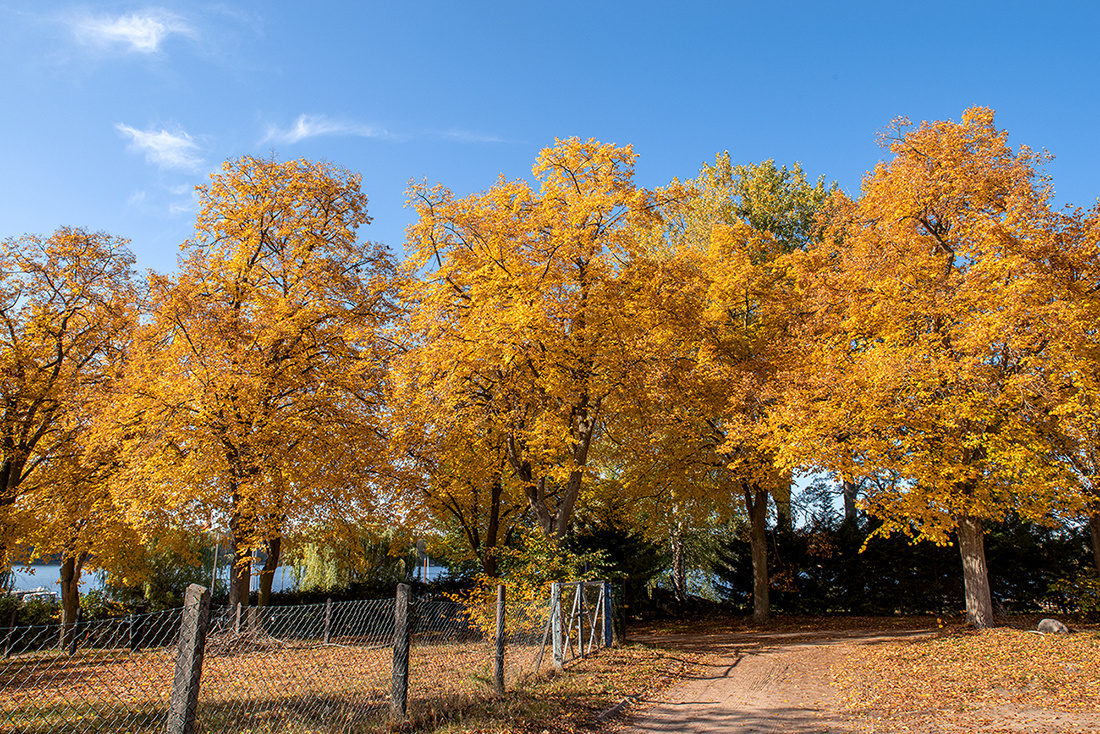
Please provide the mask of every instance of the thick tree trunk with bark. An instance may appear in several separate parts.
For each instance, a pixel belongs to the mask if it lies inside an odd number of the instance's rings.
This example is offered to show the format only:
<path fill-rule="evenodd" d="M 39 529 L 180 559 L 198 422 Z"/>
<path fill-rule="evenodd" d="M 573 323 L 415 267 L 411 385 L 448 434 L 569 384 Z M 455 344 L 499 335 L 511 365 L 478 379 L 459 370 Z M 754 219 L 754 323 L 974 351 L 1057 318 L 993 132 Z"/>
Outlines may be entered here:
<path fill-rule="evenodd" d="M 228 603 L 231 609 L 236 607 L 239 602 L 243 608 L 249 606 L 250 578 L 252 559 L 248 549 L 246 536 L 242 527 L 242 522 L 239 514 L 234 514 L 230 520 L 230 533 L 232 541 L 232 564 L 229 571 Z"/>
<path fill-rule="evenodd" d="M 1100 574 L 1100 511 L 1090 514 L 1089 522 L 1094 560 L 1097 572 Z"/>
<path fill-rule="evenodd" d="M 744 481 L 742 484 L 745 502 L 750 521 L 750 542 L 753 570 L 753 622 L 759 624 L 766 623 L 770 618 L 769 580 L 767 558 L 767 508 L 768 492 Z"/>
<path fill-rule="evenodd" d="M 977 629 L 986 629 L 993 626 L 993 614 L 988 574 L 984 550 L 984 538 L 981 518 L 961 514 L 957 519 L 959 543 L 963 566 L 967 619 L 968 623 Z"/>
<path fill-rule="evenodd" d="M 60 570 L 61 604 L 62 615 L 61 620 L 60 644 L 63 649 L 67 647 L 71 640 L 72 629 L 75 624 L 79 606 L 79 582 L 83 567 L 88 557 L 88 553 L 84 552 L 74 556 L 70 555 L 65 557 Z"/>
<path fill-rule="evenodd" d="M 842 478 L 841 488 L 842 492 L 844 507 L 844 523 L 847 525 L 853 525 L 858 521 L 856 503 L 858 495 L 858 485 L 849 478 Z"/>
<path fill-rule="evenodd" d="M 267 556 L 260 575 L 257 606 L 264 607 L 270 604 L 271 595 L 274 575 L 281 558 L 281 536 L 277 536 L 267 541 Z"/>

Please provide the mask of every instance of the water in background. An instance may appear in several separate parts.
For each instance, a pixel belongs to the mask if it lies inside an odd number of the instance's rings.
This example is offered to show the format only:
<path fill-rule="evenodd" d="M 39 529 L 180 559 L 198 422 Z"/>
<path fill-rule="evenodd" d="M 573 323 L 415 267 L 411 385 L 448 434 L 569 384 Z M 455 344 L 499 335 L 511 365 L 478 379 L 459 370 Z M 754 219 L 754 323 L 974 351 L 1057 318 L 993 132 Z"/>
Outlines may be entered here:
<path fill-rule="evenodd" d="M 41 588 L 60 595 L 60 565 L 32 565 L 30 571 L 15 566 L 12 571 L 14 577 L 13 591 L 29 591 Z M 271 590 L 275 592 L 295 589 L 296 581 L 293 567 L 280 566 L 275 573 Z M 425 577 L 425 567 L 419 567 L 415 578 L 419 580 L 433 581 L 446 573 L 446 567 L 429 565 Z M 100 587 L 98 574 L 93 572 L 84 572 L 79 585 L 81 594 Z M 227 580 L 227 568 L 219 562 L 218 577 L 224 584 Z M 253 575 L 253 590 L 257 589 L 258 575 Z"/>
<path fill-rule="evenodd" d="M 29 591 L 41 588 L 54 593 L 60 595 L 60 565 L 35 565 L 30 567 L 29 571 L 20 567 L 13 567 L 13 591 Z M 97 574 L 84 573 L 79 584 L 81 594 L 99 586 Z"/>

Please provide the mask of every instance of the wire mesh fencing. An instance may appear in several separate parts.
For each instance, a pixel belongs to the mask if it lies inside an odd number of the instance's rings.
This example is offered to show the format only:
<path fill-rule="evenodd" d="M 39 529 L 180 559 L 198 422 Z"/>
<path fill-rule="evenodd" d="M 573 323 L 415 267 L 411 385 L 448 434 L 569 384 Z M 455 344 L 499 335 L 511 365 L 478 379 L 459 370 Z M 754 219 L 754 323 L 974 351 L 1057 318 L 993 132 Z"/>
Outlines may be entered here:
<path fill-rule="evenodd" d="M 0 716 L 6 724 L 0 730 L 31 734 L 54 732 L 155 732 L 164 730 L 175 663 L 180 617 L 179 609 L 76 624 L 63 631 L 60 625 L 3 629 L 4 658 L 0 663 Z"/>
<path fill-rule="evenodd" d="M 342 731 L 360 723 L 386 718 L 390 688 L 395 603 L 392 599 L 343 602 L 289 607 L 217 609 L 212 616 L 202 662 L 202 678 L 196 716 L 199 731 L 219 732 L 256 731 Z"/>
<path fill-rule="evenodd" d="M 28 734 L 104 732 L 301 732 L 384 731 L 395 717 L 423 718 L 512 686 L 527 677 L 608 644 L 610 638 L 594 632 L 608 613 L 599 585 L 555 585 L 554 600 L 502 600 L 504 627 L 496 630 L 497 609 L 490 610 L 494 625 L 484 624 L 484 612 L 447 599 L 411 599 L 405 586 L 395 599 L 354 601 L 283 607 L 243 608 L 210 607 L 207 590 L 192 586 L 185 608 L 76 625 L 63 633 L 58 625 L 0 630 L 5 657 L 0 662 L 0 730 Z"/>

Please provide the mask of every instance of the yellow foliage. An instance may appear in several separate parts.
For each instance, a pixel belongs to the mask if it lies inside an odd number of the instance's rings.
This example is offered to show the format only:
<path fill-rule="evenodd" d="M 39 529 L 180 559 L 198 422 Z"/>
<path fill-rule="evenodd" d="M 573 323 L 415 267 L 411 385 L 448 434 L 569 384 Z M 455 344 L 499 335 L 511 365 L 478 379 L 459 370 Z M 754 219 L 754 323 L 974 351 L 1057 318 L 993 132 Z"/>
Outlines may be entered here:
<path fill-rule="evenodd" d="M 395 309 L 390 299 L 391 261 L 382 247 L 357 240 L 356 229 L 368 221 L 359 176 L 323 162 L 246 159 L 231 160 L 201 189 L 195 236 L 184 245 L 178 276 L 152 278 L 152 315 L 139 331 L 125 386 L 107 431 L 121 438 L 126 468 L 117 490 L 135 526 L 147 530 L 171 520 L 228 526 L 240 567 L 252 548 L 263 547 L 277 557 L 281 535 L 301 523 L 324 528 L 377 510 L 384 487 L 379 475 L 386 458 L 379 424 L 384 420 L 381 384 L 388 357 L 385 333 Z"/>

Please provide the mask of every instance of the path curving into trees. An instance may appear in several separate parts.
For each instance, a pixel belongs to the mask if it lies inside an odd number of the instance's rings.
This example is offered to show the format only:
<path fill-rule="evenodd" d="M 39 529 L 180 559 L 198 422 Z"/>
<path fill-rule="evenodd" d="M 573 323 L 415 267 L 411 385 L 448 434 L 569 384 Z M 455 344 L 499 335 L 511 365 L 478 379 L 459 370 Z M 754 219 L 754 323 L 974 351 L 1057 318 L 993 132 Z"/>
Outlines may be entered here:
<path fill-rule="evenodd" d="M 648 634 L 631 636 L 630 640 L 713 656 L 713 664 L 698 677 L 690 678 L 644 702 L 627 718 L 622 734 L 651 734 L 671 732 L 738 734 L 776 732 L 791 734 L 858 732 L 863 730 L 842 708 L 839 692 L 833 685 L 829 668 L 843 661 L 847 653 L 855 647 L 931 635 L 932 629 L 886 631 L 740 632 L 700 634 Z"/>

